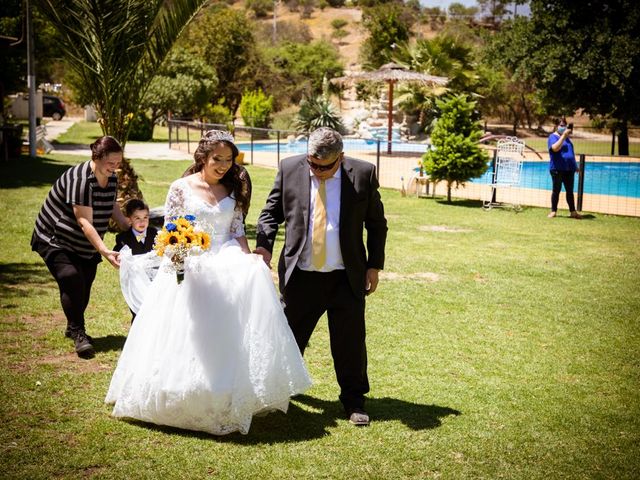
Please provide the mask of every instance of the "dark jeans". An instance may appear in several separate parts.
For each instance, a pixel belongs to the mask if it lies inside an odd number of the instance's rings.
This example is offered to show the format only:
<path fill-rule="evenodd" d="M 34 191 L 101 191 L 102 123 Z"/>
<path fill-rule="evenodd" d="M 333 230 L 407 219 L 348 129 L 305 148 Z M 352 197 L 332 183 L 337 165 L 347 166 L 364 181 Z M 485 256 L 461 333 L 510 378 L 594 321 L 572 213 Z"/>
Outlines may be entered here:
<path fill-rule="evenodd" d="M 549 170 L 552 178 L 553 186 L 551 200 L 551 210 L 556 213 L 558 207 L 559 198 L 563 183 L 565 189 L 566 199 L 570 212 L 574 212 L 575 210 L 574 196 L 573 192 L 575 175 L 575 171 L 569 171 Z"/>
<path fill-rule="evenodd" d="M 295 269 L 283 293 L 286 317 L 302 354 L 321 316 L 327 312 L 331 351 L 338 383 L 341 389 L 340 400 L 347 411 L 364 406 L 364 396 L 369 390 L 367 371 L 367 357 L 365 339 L 365 298 L 358 299 L 352 292 L 345 270 L 340 270 L 327 273 L 309 272 Z"/>
<path fill-rule="evenodd" d="M 84 313 L 89 303 L 91 287 L 96 275 L 99 258 L 85 259 L 71 252 L 62 250 L 49 251 L 45 259 L 45 263 L 59 286 L 61 304 L 67 320 L 67 329 L 72 332 L 85 331 Z"/>

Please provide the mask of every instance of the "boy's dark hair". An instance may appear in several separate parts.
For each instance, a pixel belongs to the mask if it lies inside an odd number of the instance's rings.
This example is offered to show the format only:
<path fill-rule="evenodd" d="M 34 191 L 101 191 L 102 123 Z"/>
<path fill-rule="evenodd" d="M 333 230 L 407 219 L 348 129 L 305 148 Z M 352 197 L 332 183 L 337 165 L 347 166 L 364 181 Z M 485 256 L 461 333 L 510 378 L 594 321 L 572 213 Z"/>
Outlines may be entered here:
<path fill-rule="evenodd" d="M 133 198 L 128 201 L 125 206 L 125 217 L 131 217 L 135 211 L 140 210 L 144 210 L 149 211 L 149 206 L 143 201 L 137 198 Z"/>

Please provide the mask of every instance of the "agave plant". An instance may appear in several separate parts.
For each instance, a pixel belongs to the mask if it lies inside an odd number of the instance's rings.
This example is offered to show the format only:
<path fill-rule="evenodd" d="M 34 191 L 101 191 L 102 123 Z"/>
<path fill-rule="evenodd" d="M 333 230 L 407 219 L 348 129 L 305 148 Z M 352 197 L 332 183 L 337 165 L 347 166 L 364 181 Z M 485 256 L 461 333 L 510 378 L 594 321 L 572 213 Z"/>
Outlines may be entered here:
<path fill-rule="evenodd" d="M 129 134 L 131 118 L 138 113 L 142 99 L 152 79 L 180 34 L 206 0 L 35 0 L 36 5 L 58 31 L 62 39 L 61 48 L 75 80 L 74 85 L 80 97 L 91 102 L 99 115 L 103 134 L 113 136 L 125 145 Z M 122 167 L 121 184 L 130 185 L 138 194 L 137 180 L 129 162 L 125 160 Z"/>
<path fill-rule="evenodd" d="M 341 133 L 346 132 L 339 113 L 327 97 L 321 95 L 319 96 L 306 98 L 301 101 L 297 119 L 294 126 L 299 130 L 309 132 L 321 127 L 329 127 Z"/>

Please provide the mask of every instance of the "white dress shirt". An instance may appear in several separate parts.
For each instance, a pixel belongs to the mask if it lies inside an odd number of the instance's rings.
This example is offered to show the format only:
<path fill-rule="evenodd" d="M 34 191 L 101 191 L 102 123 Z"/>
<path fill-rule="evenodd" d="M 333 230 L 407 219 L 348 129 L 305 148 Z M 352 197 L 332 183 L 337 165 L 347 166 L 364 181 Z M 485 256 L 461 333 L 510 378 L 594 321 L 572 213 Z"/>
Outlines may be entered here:
<path fill-rule="evenodd" d="M 146 239 L 147 233 L 147 229 L 143 230 L 142 232 L 138 232 L 135 228 L 131 227 L 132 232 L 134 235 L 134 236 L 138 241 L 143 243 Z M 141 241 L 137 238 L 141 236 L 142 235 Z"/>
<path fill-rule="evenodd" d="M 341 173 L 341 168 L 338 168 L 334 175 L 326 180 L 326 197 L 327 201 L 326 210 L 327 215 L 326 230 L 326 251 L 327 253 L 325 265 L 319 270 L 312 265 L 311 259 L 313 231 L 314 225 L 313 223 L 316 197 L 320 182 L 318 178 L 310 171 L 311 180 L 310 185 L 310 199 L 309 222 L 306 242 L 297 264 L 298 268 L 308 271 L 330 272 L 331 271 L 345 268 L 341 252 L 339 235 L 340 223 Z"/>

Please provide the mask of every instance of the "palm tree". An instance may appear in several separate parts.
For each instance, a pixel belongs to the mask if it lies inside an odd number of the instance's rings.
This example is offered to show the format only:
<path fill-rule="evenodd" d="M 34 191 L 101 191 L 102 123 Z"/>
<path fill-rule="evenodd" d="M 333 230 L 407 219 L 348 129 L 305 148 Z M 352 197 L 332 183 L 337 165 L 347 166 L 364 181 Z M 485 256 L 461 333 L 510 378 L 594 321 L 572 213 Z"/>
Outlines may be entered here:
<path fill-rule="evenodd" d="M 124 147 L 128 137 L 132 119 L 139 109 L 143 97 L 152 79 L 182 31 L 207 0 L 35 0 L 36 5 L 57 30 L 62 39 L 61 48 L 75 79 L 75 86 L 80 97 L 89 100 L 96 108 L 103 133 L 115 137 Z M 124 160 L 120 174 L 121 192 L 120 198 L 125 199 L 141 195 L 137 186 L 137 178 L 129 162 Z"/>
<path fill-rule="evenodd" d="M 339 113 L 328 98 L 324 95 L 320 95 L 315 97 L 311 97 L 304 99 L 300 102 L 300 109 L 298 113 L 298 117 L 295 123 L 295 128 L 305 132 L 310 132 L 321 127 L 329 127 L 341 133 L 346 132 Z"/>
<path fill-rule="evenodd" d="M 431 39 L 419 39 L 414 44 L 402 43 L 397 49 L 393 57 L 396 62 L 404 67 L 418 72 L 445 77 L 449 79 L 446 87 L 434 85 L 430 87 L 410 85 L 400 90 L 398 99 L 401 109 L 419 113 L 418 123 L 424 128 L 429 120 L 429 113 L 435 111 L 436 100 L 445 93 L 458 92 L 472 92 L 477 78 L 474 68 L 472 47 L 459 40 L 451 35 L 442 35 Z"/>

